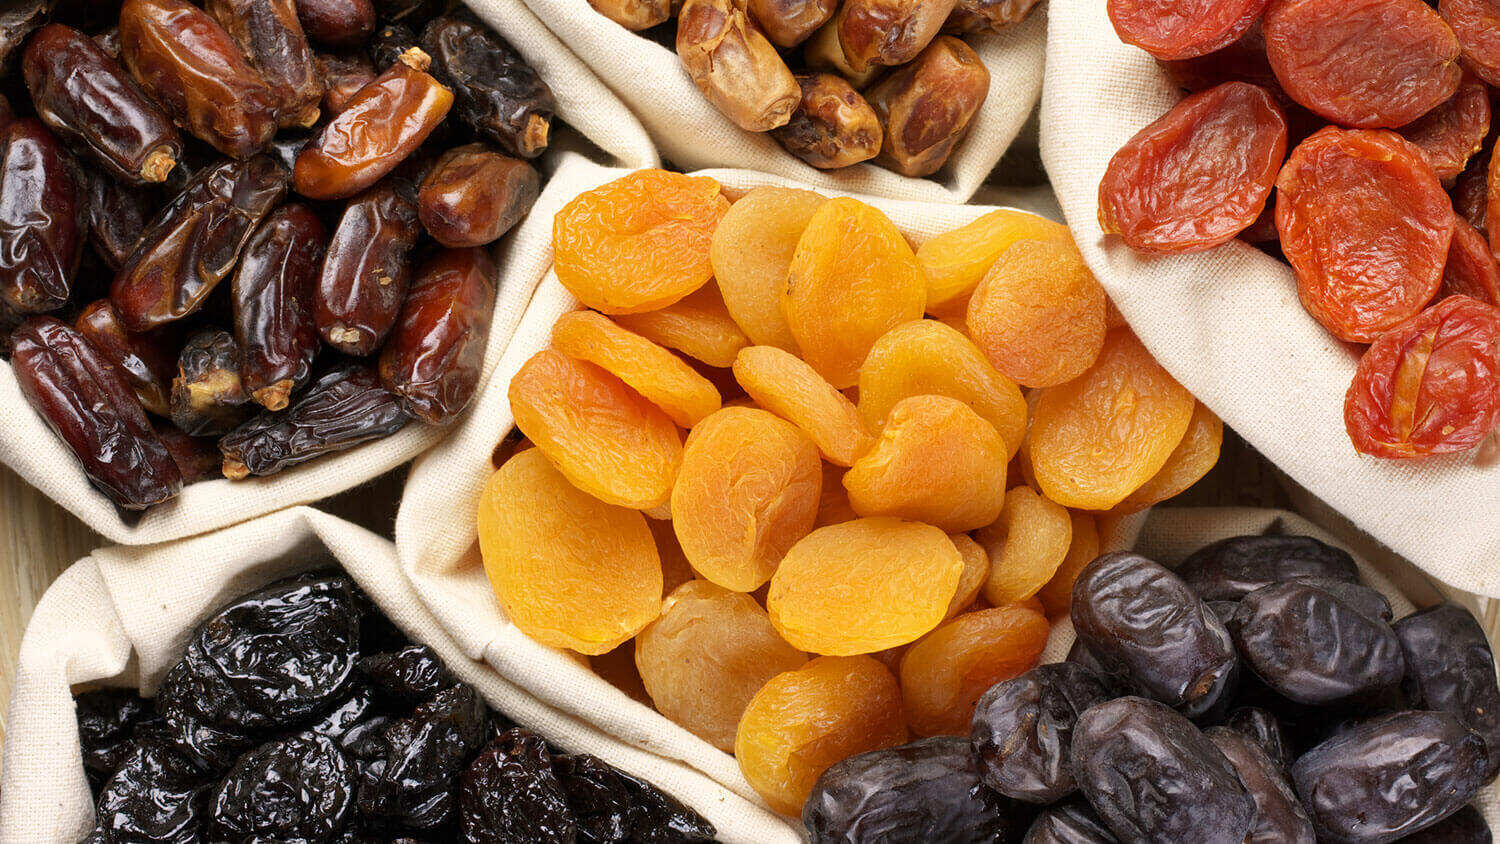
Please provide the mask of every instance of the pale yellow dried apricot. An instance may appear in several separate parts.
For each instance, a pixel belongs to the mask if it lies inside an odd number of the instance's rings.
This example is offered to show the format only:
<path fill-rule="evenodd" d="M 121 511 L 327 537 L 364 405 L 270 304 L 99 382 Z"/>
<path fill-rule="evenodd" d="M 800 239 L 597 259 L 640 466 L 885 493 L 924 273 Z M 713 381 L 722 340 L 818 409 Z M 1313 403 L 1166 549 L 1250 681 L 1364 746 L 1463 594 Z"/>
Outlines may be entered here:
<path fill-rule="evenodd" d="M 654 541 L 641 513 L 605 503 L 573 486 L 538 448 L 519 452 L 491 476 L 481 495 L 477 524 L 481 555 L 492 589 L 512 623 L 530 638 L 548 646 L 569 648 L 590 656 L 605 653 L 635 635 L 659 614 L 662 591 L 662 572 Z"/>
<path fill-rule="evenodd" d="M 821 491 L 821 462 L 813 442 L 794 426 L 765 411 L 748 408 L 725 408 L 705 419 L 689 435 L 671 498 L 673 527 L 689 562 L 700 575 L 724 588 L 742 592 L 752 591 L 768 580 L 789 548 L 813 528 Z"/>
<path fill-rule="evenodd" d="M 795 424 L 811 438 L 826 460 L 847 468 L 875 443 L 855 405 L 797 356 L 772 346 L 753 346 L 742 349 L 732 367 L 737 381 L 761 407 Z"/>
<path fill-rule="evenodd" d="M 950 532 L 963 532 L 992 523 L 999 515 L 1005 496 L 1005 479 L 1008 456 L 1006 444 L 996 429 L 961 401 L 944 396 L 920 395 L 901 400 L 894 406 L 876 444 L 849 469 L 843 480 L 854 510 L 864 516 L 891 516 L 924 522 Z"/>
<path fill-rule="evenodd" d="M 910 247 L 893 223 L 879 210 L 850 198 L 835 198 L 823 204 L 814 214 L 800 239 L 790 265 L 782 305 L 793 336 L 804 359 L 834 387 L 841 389 L 855 385 L 860 365 L 876 340 L 895 325 L 923 316 L 926 298 L 926 279 Z"/>
<path fill-rule="evenodd" d="M 827 198 L 811 191 L 775 186 L 753 188 L 731 206 L 714 233 L 710 253 L 715 277 L 729 313 L 753 343 L 795 351 L 797 346 L 780 305 L 780 299 L 787 280 L 789 266 L 798 242 L 808 223 Z"/>
<path fill-rule="evenodd" d="M 956 591 L 963 568 L 962 556 L 942 531 L 929 525 L 892 518 L 864 518 L 816 529 L 790 548 L 772 577 L 766 605 L 772 622 L 790 644 L 810 653 L 841 655 L 870 653 L 913 641 L 939 624 Z"/>
<path fill-rule="evenodd" d="M 1018 486 L 1006 491 L 1004 505 L 998 521 L 976 532 L 975 537 L 990 555 L 991 568 L 982 593 L 993 606 L 1002 606 L 1034 596 L 1051 580 L 1067 556 L 1072 543 L 1072 521 L 1068 510 L 1038 494 L 1027 486 Z"/>
<path fill-rule="evenodd" d="M 1046 644 L 1051 629 L 1042 614 L 1019 606 L 1006 606 L 966 613 L 942 625 L 912 645 L 902 657 L 899 672 L 902 694 L 909 728 L 918 735 L 968 735 L 975 704 L 992 685 L 1012 678 L 1034 667 Z"/>
<path fill-rule="evenodd" d="M 963 568 L 955 594 L 950 603 L 944 617 L 949 620 L 972 606 L 988 578 L 991 567 L 991 560 L 986 550 L 967 534 L 949 534 L 950 540 L 959 552 L 963 560 Z"/>
<path fill-rule="evenodd" d="M 554 348 L 572 358 L 589 361 L 609 371 L 662 410 L 680 427 L 690 427 L 719 408 L 722 401 L 715 386 L 669 350 L 621 327 L 608 317 L 593 311 L 576 311 L 562 316 L 554 327 L 552 340 Z"/>
<path fill-rule="evenodd" d="M 1186 433 L 1160 470 L 1144 484 L 1113 508 L 1111 512 L 1123 515 L 1138 512 L 1182 493 L 1202 478 L 1217 464 L 1223 440 L 1223 422 L 1200 402 L 1196 405 Z"/>
<path fill-rule="evenodd" d="M 1048 618 L 1056 618 L 1067 615 L 1070 607 L 1073 585 L 1082 569 L 1099 556 L 1101 550 L 1101 533 L 1097 519 L 1091 514 L 1070 510 L 1072 541 L 1067 554 L 1050 581 L 1037 594 Z"/>
<path fill-rule="evenodd" d="M 964 313 L 960 309 L 998 258 L 1018 241 L 1054 239 L 1072 241 L 1067 226 L 1034 214 L 1012 209 L 1000 209 L 986 214 L 963 226 L 930 238 L 916 250 L 916 258 L 925 271 L 928 283 L 927 311 L 934 314 Z"/>
<path fill-rule="evenodd" d="M 710 282 L 677 302 L 655 310 L 622 316 L 618 320 L 620 325 L 660 345 L 671 348 L 712 367 L 725 368 L 732 366 L 738 352 L 751 342 L 730 316 L 716 286 Z"/>

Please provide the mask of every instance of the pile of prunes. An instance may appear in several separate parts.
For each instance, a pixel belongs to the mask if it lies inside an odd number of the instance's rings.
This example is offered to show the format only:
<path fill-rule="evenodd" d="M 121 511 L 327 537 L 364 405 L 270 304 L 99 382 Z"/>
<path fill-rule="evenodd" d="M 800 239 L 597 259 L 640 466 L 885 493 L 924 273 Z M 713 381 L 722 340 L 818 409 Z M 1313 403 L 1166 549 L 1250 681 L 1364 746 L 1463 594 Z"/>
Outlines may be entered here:
<path fill-rule="evenodd" d="M 685 842 L 714 840 L 712 824 L 665 793 L 587 754 L 562 755 L 538 735 L 491 711 L 473 687 L 456 679 L 428 646 L 410 643 L 346 576 L 322 573 L 281 581 L 227 605 L 196 629 L 181 660 L 169 670 L 154 701 L 118 690 L 86 692 L 76 697 L 83 762 L 96 798 L 96 827 L 86 841 L 95 844 L 134 842 L 576 842 Z"/>
<path fill-rule="evenodd" d="M 1387 599 L 1362 583 L 1350 555 L 1306 536 L 1266 535 L 1230 538 L 1202 548 L 1174 572 L 1132 552 L 1104 554 L 1085 568 L 1075 583 L 1070 610 L 1078 639 L 1066 662 L 1040 666 L 990 688 L 977 704 L 969 738 L 939 737 L 852 757 L 827 769 L 804 807 L 803 822 L 813 841 L 1022 841 L 1027 844 L 1313 842 L 1491 842 L 1489 826 L 1471 802 L 1500 769 L 1500 697 L 1493 654 L 1480 626 L 1468 611 L 1447 602 L 1396 620 Z"/>

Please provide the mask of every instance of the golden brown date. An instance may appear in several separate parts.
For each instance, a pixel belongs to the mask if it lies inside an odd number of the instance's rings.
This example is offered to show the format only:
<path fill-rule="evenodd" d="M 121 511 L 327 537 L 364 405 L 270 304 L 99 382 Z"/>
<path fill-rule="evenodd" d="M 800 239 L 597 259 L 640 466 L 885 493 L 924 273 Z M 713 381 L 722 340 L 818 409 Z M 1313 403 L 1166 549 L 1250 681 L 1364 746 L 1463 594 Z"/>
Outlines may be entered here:
<path fill-rule="evenodd" d="M 154 192 L 124 185 L 102 172 L 90 169 L 83 172 L 86 193 L 85 210 L 90 244 L 110 270 L 118 270 L 136 249 L 157 204 Z"/>
<path fill-rule="evenodd" d="M 240 374 L 246 391 L 255 402 L 273 411 L 287 407 L 291 393 L 311 378 L 311 366 L 321 343 L 313 317 L 313 298 L 329 236 L 319 217 L 307 206 L 295 203 L 283 206 L 269 216 L 247 244 L 231 287 L 235 329 L 241 356 Z"/>
<path fill-rule="evenodd" d="M 182 154 L 182 140 L 166 114 L 129 79 L 124 68 L 85 34 L 61 24 L 48 24 L 30 39 L 21 59 L 24 76 L 39 118 L 56 134 L 76 147 L 86 150 L 115 177 L 137 184 L 164 181 Z"/>
<path fill-rule="evenodd" d="M 240 372 L 240 350 L 232 335 L 220 329 L 210 328 L 200 330 L 189 337 L 179 354 L 177 373 L 173 379 L 170 399 L 171 419 L 177 427 L 191 436 L 216 436 L 232 430 L 245 419 L 248 398 Z"/>
<path fill-rule="evenodd" d="M 424 71 L 431 59 L 418 48 L 403 54 L 402 59 L 358 92 L 299 155 L 294 172 L 295 190 L 312 199 L 337 199 L 351 196 L 373 185 L 417 149 L 445 117 L 453 102 L 453 93 Z"/>
<path fill-rule="evenodd" d="M 838 18 L 836 16 L 817 30 L 803 45 L 803 60 L 810 69 L 834 73 L 845 79 L 857 90 L 861 90 L 882 73 L 885 69 L 878 65 L 871 65 L 861 71 L 854 70 L 844 53 L 838 34 Z"/>
<path fill-rule="evenodd" d="M 880 151 L 883 138 L 881 123 L 873 108 L 845 79 L 830 73 L 796 74 L 801 91 L 801 100 L 790 121 L 771 133 L 789 151 L 813 167 L 824 169 L 841 168 L 874 158 Z"/>
<path fill-rule="evenodd" d="M 496 266 L 486 251 L 474 248 L 442 251 L 423 266 L 411 288 L 399 318 L 384 347 L 378 365 L 383 386 L 399 397 L 410 414 L 431 425 L 445 425 L 453 421 L 468 405 L 479 383 L 494 303 Z"/>
<path fill-rule="evenodd" d="M 367 41 L 376 28 L 376 11 L 369 0 L 296 0 L 296 7 L 304 30 L 311 39 L 319 44 L 334 48 L 352 48 Z"/>
<path fill-rule="evenodd" d="M 540 155 L 548 146 L 556 102 L 551 88 L 510 44 L 468 13 L 437 17 L 422 30 L 421 45 L 432 57 L 432 74 L 454 90 L 457 115 L 482 136 L 499 145 L 507 153 L 528 159 Z"/>
<path fill-rule="evenodd" d="M 22 314 L 46 313 L 66 304 L 82 252 L 86 229 L 81 178 L 75 164 L 54 135 L 36 118 L 25 118 L 12 122 L 0 137 L 0 300 Z"/>
<path fill-rule="evenodd" d="M 199 309 L 213 289 L 229 274 L 258 223 L 287 195 L 288 172 L 268 156 L 258 155 L 243 161 L 223 161 L 202 171 L 155 218 L 136 249 L 116 275 L 109 294 L 128 330 L 145 331 L 185 317 Z"/>
<path fill-rule="evenodd" d="M 319 333 L 328 345 L 351 356 L 365 356 L 379 348 L 395 321 L 406 296 L 412 273 L 409 255 L 421 231 L 417 206 L 400 193 L 389 179 L 349 202 L 330 243 L 314 298 L 314 316 Z"/>
<path fill-rule="evenodd" d="M 790 47 L 800 44 L 832 18 L 837 9 L 837 0 L 747 0 L 747 11 L 772 42 L 781 47 Z"/>
<path fill-rule="evenodd" d="M 587 0 L 593 9 L 626 29 L 633 31 L 645 30 L 665 22 L 672 16 L 672 0 Z"/>
<path fill-rule="evenodd" d="M 271 88 L 276 98 L 278 126 L 283 127 L 312 127 L 320 117 L 319 105 L 324 93 L 324 86 L 298 15 L 295 0 L 207 0 L 206 9 L 237 45 L 244 56 Z"/>
<path fill-rule="evenodd" d="M 163 417 L 170 415 L 170 393 L 176 357 L 165 336 L 159 333 L 137 334 L 126 331 L 109 299 L 100 299 L 85 306 L 75 320 L 74 326 L 102 356 L 118 366 L 126 381 L 145 410 Z"/>
<path fill-rule="evenodd" d="M 79 332 L 52 317 L 34 317 L 14 332 L 11 364 L 19 386 L 30 405 L 75 455 L 92 483 L 120 507 L 136 510 L 173 498 L 181 489 L 181 476 L 119 369 L 106 360 Z"/>
<path fill-rule="evenodd" d="M 208 437 L 192 437 L 170 424 L 153 421 L 153 429 L 163 444 L 180 474 L 184 485 L 222 478 L 222 459 L 215 440 Z"/>
<path fill-rule="evenodd" d="M 419 216 L 425 229 L 442 245 L 454 248 L 480 246 L 493 242 L 512 228 L 531 208 L 538 196 L 541 179 L 535 168 L 525 161 L 499 154 L 480 143 L 453 149 L 441 156 L 423 181 L 418 197 Z"/>
<path fill-rule="evenodd" d="M 693 81 L 713 105 L 740 128 L 755 132 L 769 131 L 786 123 L 800 100 L 800 89 L 785 62 L 751 19 L 730 0 L 687 0 L 679 13 L 676 50 Z"/>
<path fill-rule="evenodd" d="M 946 33 L 969 34 L 987 32 L 998 33 L 1023 21 L 1037 5 L 1040 0 L 959 0 L 942 29 Z"/>
<path fill-rule="evenodd" d="M 125 0 L 120 16 L 121 58 L 133 77 L 153 99 L 167 109 L 177 124 L 226 155 L 242 159 L 265 147 L 277 129 L 275 93 L 243 57 L 232 38 L 208 14 L 183 0 Z"/>
<path fill-rule="evenodd" d="M 395 433 L 412 418 L 394 395 L 384 388 L 374 370 L 365 364 L 347 363 L 330 370 L 312 383 L 296 403 L 282 413 L 265 412 L 220 439 L 224 475 L 231 479 L 269 475 L 330 453 L 341 451 Z"/>
<path fill-rule="evenodd" d="M 375 79 L 377 74 L 369 58 L 362 51 L 352 50 L 342 52 L 321 54 L 317 56 L 318 67 L 326 87 L 326 92 L 322 100 L 323 110 L 331 116 L 342 111 L 352 97 L 367 84 Z"/>
<path fill-rule="evenodd" d="M 987 96 L 990 75 L 976 53 L 961 40 L 951 36 L 940 36 L 912 63 L 899 69 L 868 91 L 869 103 L 880 117 L 885 133 L 879 163 L 905 176 L 924 177 L 941 170 L 957 144 L 965 135 Z"/>
<path fill-rule="evenodd" d="M 897 66 L 912 61 L 931 43 L 954 8 L 956 0 L 846 0 L 838 14 L 838 32 L 841 45 L 850 66 L 857 71 L 864 71 L 871 65 Z"/>

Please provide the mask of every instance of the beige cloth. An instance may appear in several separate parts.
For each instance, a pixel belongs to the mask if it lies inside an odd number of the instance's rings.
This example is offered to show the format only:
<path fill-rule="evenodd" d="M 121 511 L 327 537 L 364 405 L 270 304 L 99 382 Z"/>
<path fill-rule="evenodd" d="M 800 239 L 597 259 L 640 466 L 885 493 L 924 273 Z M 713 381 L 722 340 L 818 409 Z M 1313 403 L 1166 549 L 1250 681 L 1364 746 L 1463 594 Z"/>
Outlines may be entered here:
<path fill-rule="evenodd" d="M 704 98 L 684 69 L 674 49 L 627 30 L 595 11 L 586 0 L 525 0 L 532 10 L 627 104 L 646 126 L 665 158 L 685 170 L 714 167 L 746 168 L 802 182 L 827 191 L 942 202 L 966 202 L 971 198 L 1032 113 L 1041 89 L 1046 10 L 1039 8 L 1022 24 L 997 35 L 974 36 L 968 39 L 991 73 L 990 92 L 972 127 L 943 170 L 930 179 L 912 179 L 866 163 L 838 171 L 819 171 L 787 153 L 771 135 L 742 131 Z"/>
<path fill-rule="evenodd" d="M 1466 591 L 1500 597 L 1500 469 L 1471 453 L 1405 462 L 1357 456 L 1344 429 L 1343 402 L 1358 360 L 1357 348 L 1340 343 L 1307 314 L 1299 303 L 1292 271 L 1284 264 L 1238 241 L 1202 254 L 1167 257 L 1139 256 L 1115 238 L 1103 238 L 1097 219 L 1097 186 L 1113 153 L 1138 130 L 1165 112 L 1179 98 L 1154 61 L 1142 51 L 1122 44 L 1111 29 L 1101 0 L 1051 0 L 1046 89 L 1042 103 L 1042 153 L 1053 186 L 1084 257 L 1146 345 L 1176 377 L 1261 452 L 1302 485 L 1366 531 L 1436 577 Z"/>
<path fill-rule="evenodd" d="M 91 486 L 75 458 L 22 398 L 8 362 L 0 362 L 0 461 L 111 541 L 129 544 L 148 544 L 199 534 L 294 505 L 314 502 L 349 489 L 403 464 L 439 441 L 446 432 L 413 423 L 393 436 L 265 478 L 238 481 L 218 480 L 188 486 L 176 500 L 154 507 L 138 517 L 122 515 L 105 496 Z M 520 0 L 486 0 L 476 10 L 520 51 L 553 87 L 558 99 L 558 116 L 610 158 L 631 167 L 654 166 L 659 160 L 642 126 L 578 58 L 551 34 Z M 486 351 L 485 372 L 493 370 L 530 297 L 531 288 L 501 286 Z M 499 254 L 502 265 L 546 247 L 517 234 L 501 242 Z M 568 148 L 582 146 L 573 133 L 558 131 L 559 153 L 549 152 L 540 165 L 549 171 Z"/>

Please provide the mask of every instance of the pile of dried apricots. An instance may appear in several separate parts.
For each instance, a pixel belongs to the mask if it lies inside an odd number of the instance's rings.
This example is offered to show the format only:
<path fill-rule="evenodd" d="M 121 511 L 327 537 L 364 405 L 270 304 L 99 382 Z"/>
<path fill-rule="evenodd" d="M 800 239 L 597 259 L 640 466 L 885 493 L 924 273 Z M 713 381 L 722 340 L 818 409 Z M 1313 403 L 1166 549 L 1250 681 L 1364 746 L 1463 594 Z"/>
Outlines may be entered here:
<path fill-rule="evenodd" d="M 1066 614 L 1073 579 L 1099 552 L 1100 524 L 1178 494 L 1215 465 L 1223 436 L 1220 421 L 1162 369 L 1112 310 L 1063 226 L 1023 212 L 999 209 L 913 248 L 885 213 L 857 200 L 780 187 L 755 188 L 732 203 L 714 179 L 646 169 L 582 194 L 557 213 L 554 234 L 556 276 L 586 307 L 558 320 L 551 347 L 530 357 L 510 382 L 509 399 L 521 436 L 484 489 L 478 515 L 480 547 L 492 588 L 511 620 L 534 640 L 590 657 L 595 671 L 718 748 L 735 753 L 748 782 L 778 811 L 796 815 L 820 772 L 848 756 L 927 735 L 967 734 L 975 702 L 988 687 L 1031 668 L 1048 640 L 1049 618 Z"/>
<path fill-rule="evenodd" d="M 1112 158 L 1099 189 L 1099 218 L 1103 230 L 1144 253 L 1179 253 L 1208 249 L 1239 237 L 1289 261 L 1307 311 L 1341 341 L 1367 345 L 1345 400 L 1345 427 L 1358 452 L 1385 458 L 1409 458 L 1470 450 L 1500 425 L 1500 171 L 1491 119 L 1492 86 L 1500 86 L 1500 4 L 1488 0 L 1211 0 L 1108 0 L 1108 15 L 1122 40 L 1150 52 L 1188 97 L 1136 135 Z"/>

